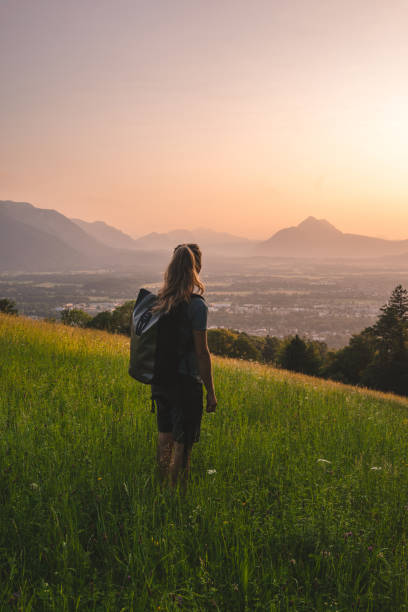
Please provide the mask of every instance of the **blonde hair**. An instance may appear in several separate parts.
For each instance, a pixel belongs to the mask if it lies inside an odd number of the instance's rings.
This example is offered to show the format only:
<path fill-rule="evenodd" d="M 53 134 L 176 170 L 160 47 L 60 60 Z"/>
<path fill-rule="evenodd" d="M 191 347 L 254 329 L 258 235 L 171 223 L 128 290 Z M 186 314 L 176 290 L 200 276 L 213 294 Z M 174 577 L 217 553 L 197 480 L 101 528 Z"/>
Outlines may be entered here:
<path fill-rule="evenodd" d="M 201 250 L 197 244 L 180 244 L 174 250 L 173 255 L 171 260 L 164 275 L 164 282 L 162 287 L 158 293 L 158 301 L 154 308 L 155 311 L 160 311 L 167 313 L 173 308 L 184 301 L 189 302 L 196 287 L 200 294 L 203 294 L 205 287 L 199 277 L 199 273 L 201 269 Z"/>

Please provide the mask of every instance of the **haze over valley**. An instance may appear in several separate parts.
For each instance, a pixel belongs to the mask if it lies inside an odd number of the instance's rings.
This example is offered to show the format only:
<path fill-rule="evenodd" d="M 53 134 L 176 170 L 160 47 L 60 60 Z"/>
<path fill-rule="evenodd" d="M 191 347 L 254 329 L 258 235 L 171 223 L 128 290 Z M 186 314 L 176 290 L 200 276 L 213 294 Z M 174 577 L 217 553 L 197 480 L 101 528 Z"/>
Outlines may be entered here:
<path fill-rule="evenodd" d="M 408 240 L 394 241 L 343 233 L 328 222 L 309 216 L 296 226 L 279 230 L 266 241 L 257 241 L 209 229 L 183 229 L 134 237 L 101 221 L 91 223 L 69 218 L 54 210 L 42 209 L 27 203 L 0 201 L 0 294 L 15 300 L 21 312 L 34 317 L 56 317 L 63 307 L 77 307 L 94 314 L 102 310 L 111 310 L 124 301 L 135 298 L 140 287 L 145 285 L 155 291 L 160 285 L 163 271 L 176 243 L 198 241 L 203 251 L 203 278 L 206 284 L 206 296 L 210 306 L 209 325 L 215 327 L 228 327 L 256 335 L 272 335 L 280 337 L 296 333 L 327 342 L 330 347 L 345 346 L 350 336 L 372 323 L 393 287 L 400 282 L 407 284 Z"/>

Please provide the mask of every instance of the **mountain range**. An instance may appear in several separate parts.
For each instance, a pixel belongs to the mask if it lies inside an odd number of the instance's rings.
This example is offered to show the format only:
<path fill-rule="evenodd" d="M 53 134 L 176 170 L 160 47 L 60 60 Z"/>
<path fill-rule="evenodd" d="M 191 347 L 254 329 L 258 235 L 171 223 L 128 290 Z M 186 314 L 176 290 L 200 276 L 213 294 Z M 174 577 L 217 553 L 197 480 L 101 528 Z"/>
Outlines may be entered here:
<path fill-rule="evenodd" d="M 398 262 L 406 262 L 408 258 L 408 240 L 389 240 L 342 232 L 325 220 L 309 217 L 296 226 L 282 229 L 265 241 L 256 241 L 204 228 L 175 230 L 165 233 L 152 233 L 135 238 L 101 221 L 89 222 L 78 219 L 70 219 L 57 211 L 39 208 L 25 202 L 0 201 L 0 270 L 31 272 L 125 267 L 147 271 L 162 269 L 175 245 L 186 242 L 197 242 L 215 266 L 219 257 L 277 257 L 324 258 L 328 257 L 347 258 L 387 257 Z"/>
<path fill-rule="evenodd" d="M 214 251 L 218 249 L 223 251 L 228 250 L 229 253 L 240 252 L 243 246 L 250 246 L 256 242 L 248 239 L 223 232 L 219 232 L 206 228 L 197 228 L 192 230 L 182 229 L 172 230 L 166 233 L 162 233 L 152 232 L 137 238 L 133 238 L 129 235 L 101 221 L 87 222 L 73 218 L 71 220 L 97 240 L 109 246 L 116 248 L 158 250 L 166 250 L 173 249 L 175 245 L 182 243 L 199 243 L 203 249 L 210 249 Z"/>
<path fill-rule="evenodd" d="M 198 243 L 203 250 L 208 250 L 230 255 L 242 253 L 242 248 L 247 248 L 252 246 L 255 242 L 248 239 L 223 232 L 219 232 L 206 228 L 197 228 L 192 230 L 180 229 L 173 230 L 166 233 L 159 233 L 153 232 L 143 236 L 135 240 L 136 248 L 155 249 L 173 249 L 177 244 L 184 243 Z"/>
<path fill-rule="evenodd" d="M 72 220 L 98 240 L 111 246 L 151 251 L 172 249 L 178 243 L 198 242 L 202 249 L 212 254 L 245 256 L 302 257 L 318 258 L 322 257 L 359 258 L 393 256 L 408 253 L 408 240 L 390 240 L 342 232 L 326 220 L 310 216 L 297 225 L 280 230 L 265 241 L 256 241 L 226 233 L 203 228 L 199 228 L 192 230 L 180 229 L 162 233 L 152 232 L 136 239 L 100 221 L 89 223 L 75 219 Z"/>
<path fill-rule="evenodd" d="M 147 253 L 141 249 L 137 251 L 123 248 L 115 248 L 99 239 L 62 214 L 54 210 L 38 208 L 29 203 L 23 202 L 0 201 L 0 271 L 32 272 L 53 271 L 68 272 L 72 270 L 103 269 L 110 269 L 124 266 L 131 269 L 156 270 L 165 264 L 167 254 L 156 252 Z M 112 228 L 112 232 L 120 234 L 119 230 Z"/>

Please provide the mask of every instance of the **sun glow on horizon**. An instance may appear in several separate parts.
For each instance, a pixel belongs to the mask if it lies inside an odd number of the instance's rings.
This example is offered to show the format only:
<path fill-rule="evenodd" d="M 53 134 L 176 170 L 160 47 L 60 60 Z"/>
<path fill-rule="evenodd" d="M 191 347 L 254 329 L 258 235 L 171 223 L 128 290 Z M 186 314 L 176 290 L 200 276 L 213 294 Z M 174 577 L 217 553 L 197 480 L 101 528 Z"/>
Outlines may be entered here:
<path fill-rule="evenodd" d="M 366 1 L 331 3 L 319 1 L 274 3 L 258 0 L 250 7 L 247 3 L 177 3 L 122 0 L 126 10 L 119 11 L 107 0 L 96 3 L 60 3 L 4 0 L 0 5 L 0 49 L 5 60 L 0 67 L 0 80 L 8 85 L 2 94 L 0 158 L 0 198 L 30 202 L 42 208 L 54 208 L 73 218 L 100 219 L 133 235 L 185 227 L 209 226 L 217 230 L 264 240 L 283 227 L 294 226 L 309 215 L 326 219 L 343 231 L 400 239 L 408 237 L 408 38 L 406 34 L 408 6 L 404 0 L 396 0 L 391 5 Z"/>

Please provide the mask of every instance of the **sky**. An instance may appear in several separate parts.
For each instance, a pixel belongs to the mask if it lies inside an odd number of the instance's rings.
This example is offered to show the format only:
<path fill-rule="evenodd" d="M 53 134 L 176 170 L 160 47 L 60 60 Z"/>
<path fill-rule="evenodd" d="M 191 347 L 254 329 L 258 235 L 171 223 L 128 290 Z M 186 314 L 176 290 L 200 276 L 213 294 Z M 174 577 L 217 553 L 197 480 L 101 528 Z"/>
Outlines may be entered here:
<path fill-rule="evenodd" d="M 310 215 L 326 219 L 343 231 L 396 239 L 408 237 L 408 2 L 404 0 L 245 0 L 0 0 L 0 200 L 24 201 L 89 221 L 102 220 L 134 235 L 201 226 L 258 239 L 267 238 L 280 228 L 297 224 Z"/>

